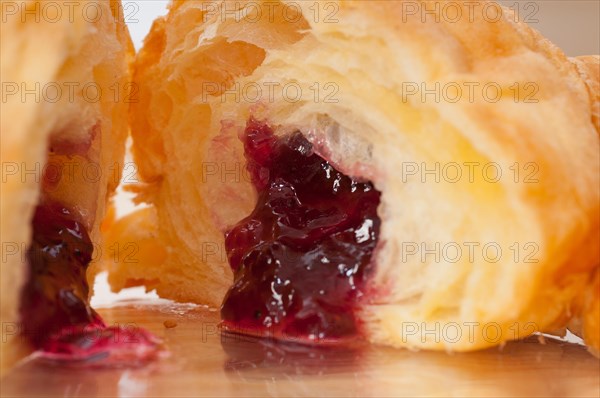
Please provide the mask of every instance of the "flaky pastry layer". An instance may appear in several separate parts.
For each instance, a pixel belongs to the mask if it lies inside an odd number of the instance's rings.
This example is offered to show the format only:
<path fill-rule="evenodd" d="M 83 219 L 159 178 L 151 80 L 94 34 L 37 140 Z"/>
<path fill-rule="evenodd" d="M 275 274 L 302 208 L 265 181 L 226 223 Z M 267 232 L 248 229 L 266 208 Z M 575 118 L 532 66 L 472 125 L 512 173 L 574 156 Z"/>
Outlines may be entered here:
<path fill-rule="evenodd" d="M 359 314 L 363 331 L 372 342 L 396 346 L 461 351 L 488 347 L 537 332 L 562 328 L 575 313 L 574 300 L 588 286 L 599 261 L 599 166 L 597 57 L 573 60 L 507 10 L 499 7 L 500 19 L 491 21 L 461 4 L 462 19 L 451 21 L 407 13 L 402 1 L 335 1 L 335 20 L 315 17 L 309 3 L 287 2 L 276 3 L 293 14 L 271 13 L 263 2 L 257 17 L 256 2 L 240 4 L 235 14 L 232 3 L 174 1 L 167 16 L 156 21 L 137 59 L 134 77 L 140 88 L 140 102 L 132 106 L 131 121 L 135 154 L 144 184 L 137 186 L 138 200 L 151 204 L 154 210 L 128 216 L 127 222 L 151 223 L 156 262 L 140 264 L 111 263 L 113 288 L 143 284 L 170 299 L 219 305 L 232 279 L 223 248 L 223 232 L 252 211 L 256 196 L 248 178 L 231 178 L 231 170 L 244 170 L 245 160 L 238 136 L 251 116 L 275 126 L 280 134 L 296 130 L 305 133 L 320 154 L 350 176 L 371 180 L 382 193 L 380 246 L 375 257 L 376 272 L 367 289 Z M 479 171 L 461 179 L 428 177 L 422 170 L 436 170 L 457 163 L 464 173 L 476 165 Z M 462 248 L 459 259 L 435 252 L 437 245 Z M 496 95 L 479 92 L 471 101 L 467 87 L 495 87 Z M 464 88 L 461 97 L 436 91 L 435 86 Z M 136 231 L 113 237 L 125 241 L 149 233 Z M 491 247 L 502 250 L 500 257 L 482 251 Z M 502 175 L 481 172 L 490 165 Z M 478 257 L 469 256 L 469 247 L 478 248 Z M 435 93 L 423 97 L 422 86 Z M 256 86 L 264 90 L 257 100 Z M 288 87 L 304 95 L 297 97 Z"/>
<path fill-rule="evenodd" d="M 127 93 L 133 49 L 119 0 L 87 0 L 83 2 L 54 2 L 50 6 L 44 1 L 21 1 L 2 7 L 1 70 L 3 85 L 1 155 L 6 174 L 2 182 L 1 225 L 3 260 L 1 270 L 1 319 L 3 324 L 0 369 L 4 371 L 28 350 L 19 337 L 19 293 L 28 273 L 26 255 L 32 232 L 30 221 L 40 198 L 58 202 L 74 211 L 89 231 L 93 241 L 99 244 L 99 226 L 104 214 L 107 201 L 119 183 L 128 128 L 127 115 L 129 105 Z M 96 270 L 92 266 L 88 275 L 91 281 Z"/>

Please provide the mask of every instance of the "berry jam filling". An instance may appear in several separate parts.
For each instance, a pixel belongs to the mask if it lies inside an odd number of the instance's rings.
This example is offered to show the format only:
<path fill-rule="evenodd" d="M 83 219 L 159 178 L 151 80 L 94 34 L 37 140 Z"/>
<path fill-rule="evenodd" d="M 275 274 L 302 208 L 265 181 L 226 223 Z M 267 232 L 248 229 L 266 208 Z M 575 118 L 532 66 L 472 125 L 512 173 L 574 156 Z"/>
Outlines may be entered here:
<path fill-rule="evenodd" d="M 29 277 L 22 291 L 20 313 L 23 327 L 22 334 L 28 338 L 36 349 L 41 350 L 47 358 L 75 360 L 97 359 L 112 356 L 122 357 L 127 353 L 136 353 L 136 357 L 149 355 L 158 349 L 158 340 L 150 334 L 137 328 L 107 327 L 99 316 L 90 306 L 88 300 L 89 289 L 86 277 L 86 271 L 92 258 L 93 246 L 85 227 L 77 221 L 71 211 L 55 203 L 45 202 L 36 208 L 33 220 L 33 233 L 32 244 L 28 251 Z"/>
<path fill-rule="evenodd" d="M 235 280 L 222 305 L 221 313 L 226 329 L 249 334 L 268 335 L 288 340 L 332 342 L 354 336 L 357 332 L 355 309 L 367 279 L 373 271 L 372 255 L 377 244 L 380 222 L 377 212 L 381 194 L 368 182 L 359 182 L 343 174 L 314 152 L 311 144 L 298 132 L 282 138 L 277 137 L 269 126 L 251 119 L 245 128 L 244 145 L 248 169 L 258 193 L 258 202 L 252 214 L 237 224 L 226 234 L 225 247 Z"/>

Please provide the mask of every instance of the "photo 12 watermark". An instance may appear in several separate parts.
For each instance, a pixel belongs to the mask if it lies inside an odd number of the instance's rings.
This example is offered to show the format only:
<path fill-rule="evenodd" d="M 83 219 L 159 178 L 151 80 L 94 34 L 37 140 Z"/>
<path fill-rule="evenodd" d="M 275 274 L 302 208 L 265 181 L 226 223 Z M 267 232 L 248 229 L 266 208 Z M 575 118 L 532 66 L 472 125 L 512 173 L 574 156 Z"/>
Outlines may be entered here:
<path fill-rule="evenodd" d="M 335 1 L 319 1 L 304 0 L 300 1 L 281 2 L 279 1 L 238 1 L 220 2 L 198 1 L 194 2 L 203 13 L 203 21 L 206 22 L 216 19 L 221 22 L 230 21 L 249 23 L 274 23 L 280 21 L 284 21 L 288 23 L 298 23 L 302 21 L 309 21 L 315 23 L 322 23 L 331 24 L 339 22 L 338 15 L 340 8 L 339 2 Z"/>
<path fill-rule="evenodd" d="M 541 328 L 534 322 L 514 322 L 503 326 L 496 322 L 462 321 L 451 321 L 447 322 L 398 322 L 396 330 L 400 341 L 406 345 L 431 343 L 451 345 L 460 342 L 472 344 L 479 341 L 483 341 L 491 345 L 500 343 L 504 341 L 520 339 L 539 332 Z M 254 334 L 256 328 L 228 322 L 225 333 L 220 332 L 219 325 L 204 324 L 202 334 L 204 343 L 219 336 L 225 342 L 230 342 L 240 339 L 245 340 L 245 336 Z M 266 339 L 278 339 L 293 342 L 306 342 L 307 336 L 300 332 L 289 329 L 282 329 L 278 322 L 268 326 L 261 326 L 261 338 Z M 308 338 L 311 342 L 319 342 L 328 340 L 327 330 L 320 331 L 315 325 Z"/>
<path fill-rule="evenodd" d="M 23 103 L 74 103 L 80 101 L 91 103 L 97 103 L 101 101 L 130 104 L 139 102 L 139 88 L 137 84 L 133 82 L 126 82 L 124 83 L 116 82 L 108 86 L 103 86 L 94 81 L 87 82 L 67 81 L 33 82 L 2 81 L 0 89 L 0 96 L 2 103 L 7 103 L 10 101 L 15 101 Z"/>
<path fill-rule="evenodd" d="M 292 103 L 297 103 L 301 101 L 328 104 L 339 103 L 338 93 L 340 89 L 338 84 L 334 82 L 321 82 L 315 81 L 308 84 L 301 84 L 297 82 L 288 82 L 265 81 L 261 82 L 253 82 L 243 83 L 237 82 L 230 84 L 211 82 L 203 82 L 201 98 L 203 102 L 207 102 L 211 97 L 220 96 L 220 102 L 223 103 L 230 101 L 237 103 L 247 103 L 254 104 L 258 103 L 271 104 L 281 101 Z"/>
<path fill-rule="evenodd" d="M 514 162 L 508 166 L 504 166 L 497 162 L 482 162 L 476 161 L 470 162 L 458 161 L 452 162 L 402 162 L 399 175 L 395 176 L 403 183 L 439 184 L 444 183 L 453 184 L 464 183 L 473 184 L 477 183 L 496 184 L 512 183 L 517 184 L 538 184 L 540 180 L 540 168 L 538 162 Z"/>
<path fill-rule="evenodd" d="M 525 22 L 531 24 L 539 23 L 538 17 L 540 9 L 539 2 L 529 1 L 516 1 L 503 7 L 502 5 L 492 1 L 470 1 L 401 1 L 401 18 L 402 22 L 407 22 L 412 19 L 425 23 L 454 23 L 465 22 L 472 23 L 483 20 L 488 23 L 496 23 L 504 19 L 507 19 L 514 22 Z"/>
<path fill-rule="evenodd" d="M 110 18 L 119 23 L 123 21 L 128 24 L 139 23 L 138 17 L 140 12 L 140 2 L 136 1 L 122 1 L 122 7 L 115 7 L 112 10 L 107 1 L 58 1 L 48 0 L 40 1 L 10 0 L 2 0 L 0 3 L 2 19 L 2 23 L 6 23 L 11 20 L 15 19 L 21 23 L 73 23 L 79 20 L 94 24 L 99 22 L 104 19 Z"/>
<path fill-rule="evenodd" d="M 482 183 L 487 184 L 540 184 L 541 173 L 539 164 L 535 162 L 515 162 L 509 165 L 503 165 L 497 162 L 483 162 L 477 161 L 421 162 L 407 161 L 401 163 L 396 172 L 391 174 L 392 178 L 404 184 L 408 183 L 429 184 L 457 184 L 461 183 L 472 184 Z M 207 161 L 201 163 L 200 170 L 201 183 L 252 183 L 252 176 L 257 176 L 262 179 L 268 180 L 270 172 L 268 168 L 242 162 Z M 136 171 L 132 165 L 128 172 Z"/>
<path fill-rule="evenodd" d="M 133 162 L 103 164 L 86 160 L 79 160 L 75 157 L 58 160 L 51 158 L 46 162 L 2 162 L 0 166 L 2 183 L 42 183 L 45 192 L 51 192 L 64 184 L 96 184 L 103 180 L 111 181 L 115 184 L 133 184 L 139 182 L 138 171 L 138 166 Z"/>
<path fill-rule="evenodd" d="M 90 348 L 97 343 L 104 344 L 126 345 L 131 344 L 137 344 L 145 342 L 148 335 L 146 331 L 133 322 L 128 322 L 124 323 L 116 322 L 101 328 L 98 324 L 93 323 L 89 324 L 79 324 L 62 327 L 59 331 L 54 332 L 45 327 L 40 327 L 34 328 L 22 322 L 2 322 L 2 343 L 5 344 L 12 338 L 19 338 L 27 341 L 51 338 L 58 342 L 64 342 L 64 344 L 75 343 L 82 347 Z"/>
<path fill-rule="evenodd" d="M 457 103 L 461 102 L 474 103 L 479 102 L 492 103 L 496 103 L 502 100 L 508 100 L 518 103 L 534 104 L 539 102 L 538 96 L 539 90 L 539 85 L 535 82 L 516 82 L 508 84 L 490 81 L 491 82 L 463 81 L 455 81 L 451 82 L 403 82 L 401 88 L 402 103 L 416 102 L 421 103 Z"/>
<path fill-rule="evenodd" d="M 444 264 L 450 266 L 454 264 L 472 264 L 476 265 L 509 263 L 522 264 L 536 264 L 540 262 L 540 245 L 534 241 L 522 241 L 502 242 L 490 240 L 486 241 L 474 241 L 405 241 L 397 242 L 399 249 L 399 253 L 395 260 L 400 264 L 410 263 L 435 264 Z M 200 261 L 206 263 L 225 263 L 229 260 L 224 241 L 205 241 L 197 244 L 194 250 L 195 257 Z M 297 262 L 297 257 L 295 253 L 284 250 L 278 253 L 278 261 Z M 339 269 L 341 276 L 347 271 L 343 265 Z"/>
<path fill-rule="evenodd" d="M 51 267 L 53 263 L 60 264 L 65 260 L 58 256 L 53 256 L 51 253 L 58 254 L 60 250 L 63 250 L 63 243 L 59 242 L 54 246 L 49 246 L 44 250 L 30 250 L 30 242 L 24 242 L 4 241 L 0 243 L 2 253 L 1 260 L 1 264 L 13 264 L 17 261 L 23 263 L 29 263 L 42 262 Z M 121 242 L 114 242 L 107 244 L 101 244 L 97 242 L 91 242 L 90 252 L 91 256 L 90 262 L 110 262 L 116 264 L 138 264 L 140 261 L 140 247 L 138 242 L 134 241 L 125 241 Z M 53 252 L 48 254 L 49 251 Z"/>

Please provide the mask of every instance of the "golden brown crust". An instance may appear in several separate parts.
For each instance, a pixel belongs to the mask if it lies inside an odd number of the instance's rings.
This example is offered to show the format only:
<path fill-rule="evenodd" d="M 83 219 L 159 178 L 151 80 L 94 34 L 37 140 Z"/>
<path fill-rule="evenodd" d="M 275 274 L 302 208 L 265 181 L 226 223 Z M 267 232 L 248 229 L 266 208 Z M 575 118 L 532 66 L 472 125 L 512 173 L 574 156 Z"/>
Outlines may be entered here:
<path fill-rule="evenodd" d="M 600 356 L 600 269 L 597 268 L 592 274 L 590 281 L 587 286 L 575 299 L 573 304 L 575 316 L 569 324 L 569 328 L 575 333 L 584 338 L 586 344 L 594 355 Z M 586 84 L 589 97 L 592 121 L 598 134 L 600 134 L 600 56 L 595 55 L 593 56 L 582 56 L 570 59 L 576 66 L 581 78 Z M 591 233 L 589 238 L 590 242 L 597 242 L 600 238 L 598 231 L 598 226 Z M 590 250 L 598 250 L 593 243 L 590 246 Z M 599 163 L 594 167 L 600 167 Z"/>
<path fill-rule="evenodd" d="M 95 242 L 99 239 L 98 229 L 105 210 L 105 202 L 118 184 L 128 126 L 126 117 L 128 102 L 113 95 L 111 88 L 126 89 L 133 49 L 118 0 L 89 0 L 99 11 L 100 18 L 84 17 L 81 11 L 83 3 L 55 2 L 52 7 L 61 7 L 60 18 L 44 13 L 44 2 L 36 1 L 13 2 L 15 8 L 3 7 L 1 72 L 3 81 L 2 121 L 2 163 L 16 166 L 2 181 L 1 233 L 3 245 L 14 246 L 15 251 L 5 252 L 1 270 L 1 319 L 3 323 L 0 370 L 4 371 L 28 350 L 16 338 L 18 330 L 18 296 L 26 273 L 25 254 L 31 234 L 30 220 L 42 190 L 46 198 L 59 201 L 77 210 Z M 58 150 L 49 152 L 55 146 L 82 145 L 71 157 Z M 62 170 L 47 180 L 43 179 L 44 170 Z M 6 84 L 18 91 L 7 94 L 4 90 Z M 46 91 L 45 87 L 58 87 L 58 91 Z M 25 88 L 33 92 L 22 98 Z M 86 85 L 92 89 L 84 92 Z"/>
<path fill-rule="evenodd" d="M 591 352 L 598 357 L 600 357 L 600 269 L 597 269 L 593 279 L 586 292 L 585 306 L 583 312 L 583 337 Z"/>
<path fill-rule="evenodd" d="M 600 134 L 600 55 L 591 55 L 589 56 L 582 56 L 572 59 L 577 67 L 582 80 L 586 83 L 588 90 L 592 115 L 592 121 L 598 132 Z"/>
<path fill-rule="evenodd" d="M 376 343 L 435 349 L 468 350 L 486 347 L 533 333 L 561 328 L 571 316 L 570 305 L 598 263 L 599 171 L 598 137 L 590 94 L 598 90 L 580 75 L 583 69 L 526 24 L 514 21 L 509 11 L 493 23 L 476 13 L 475 19 L 421 21 L 421 16 L 403 13 L 406 2 L 335 1 L 337 22 L 327 23 L 303 3 L 302 16 L 293 24 L 278 20 L 227 17 L 205 11 L 223 8 L 219 0 L 202 9 L 196 2 L 176 2 L 165 20 L 158 21 L 138 59 L 135 72 L 143 100 L 131 109 L 134 147 L 145 184 L 140 189 L 143 199 L 157 208 L 159 237 L 167 244 L 169 256 L 159 283 L 159 294 L 175 299 L 218 304 L 229 282 L 229 270 L 223 257 L 207 261 L 199 248 L 208 241 L 222 250 L 223 230 L 247 214 L 255 203 L 250 181 L 230 181 L 204 173 L 208 164 L 232 169 L 245 163 L 237 136 L 250 115 L 264 119 L 283 132 L 298 128 L 312 140 L 319 152 L 349 175 L 370 178 L 382 193 L 382 245 L 377 255 L 377 271 L 369 287 L 377 295 L 364 305 L 360 315 L 369 338 Z M 407 244 L 433 244 L 493 243 L 506 253 L 497 263 L 462 256 L 459 262 L 403 257 Z M 426 165 L 427 169 L 451 163 L 497 166 L 506 177 L 493 183 L 479 173 L 471 181 L 422 183 L 422 179 L 400 174 L 406 165 Z M 441 85 L 473 83 L 500 87 L 501 98 L 495 101 L 480 95 L 472 102 L 464 90 L 458 102 L 406 94 L 408 85 L 432 89 L 438 81 Z M 456 324 L 461 325 L 461 336 L 453 341 L 419 332 L 408 336 L 402 328 L 416 325 L 430 330 Z M 263 88 L 274 82 L 280 84 L 271 95 L 277 100 L 243 101 L 239 89 L 257 84 Z M 313 100 L 315 84 L 335 83 L 335 102 Z M 312 97 L 285 102 L 281 86 L 293 82 Z M 173 271 L 198 280 L 196 289 L 177 289 L 180 279 L 169 274 Z M 535 250 L 533 261 L 525 262 L 523 250 Z M 491 325 L 499 334 L 497 338 L 484 335 Z M 524 181 L 526 171 L 536 171 L 532 181 Z M 240 15 L 251 7 L 241 4 Z M 145 275 L 141 267 L 131 274 Z M 515 248 L 522 251 L 514 261 Z"/>

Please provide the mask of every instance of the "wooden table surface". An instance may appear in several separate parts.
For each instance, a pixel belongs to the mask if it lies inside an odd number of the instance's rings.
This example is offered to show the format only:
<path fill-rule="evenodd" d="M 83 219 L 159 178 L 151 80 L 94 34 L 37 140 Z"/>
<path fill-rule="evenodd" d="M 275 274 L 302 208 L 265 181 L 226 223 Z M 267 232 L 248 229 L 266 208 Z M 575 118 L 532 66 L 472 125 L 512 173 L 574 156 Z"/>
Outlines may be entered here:
<path fill-rule="evenodd" d="M 132 301 L 99 310 L 108 324 L 135 322 L 136 326 L 144 327 L 163 338 L 170 353 L 168 357 L 138 367 L 98 369 L 57 366 L 33 359 L 24 362 L 1 379 L 2 396 L 36 397 L 117 396 L 141 396 L 164 397 L 195 396 L 354 396 L 362 397 L 429 396 L 459 397 L 470 396 L 558 396 L 600 396 L 600 361 L 588 354 L 583 346 L 546 338 L 545 344 L 541 344 L 537 338 L 511 343 L 502 348 L 467 354 L 453 354 L 399 350 L 381 347 L 365 347 L 353 349 L 320 349 L 258 341 L 243 337 L 222 335 L 218 331 L 218 312 L 203 307 L 164 303 L 160 305 Z M 166 329 L 164 321 L 174 321 L 178 326 Z"/>

